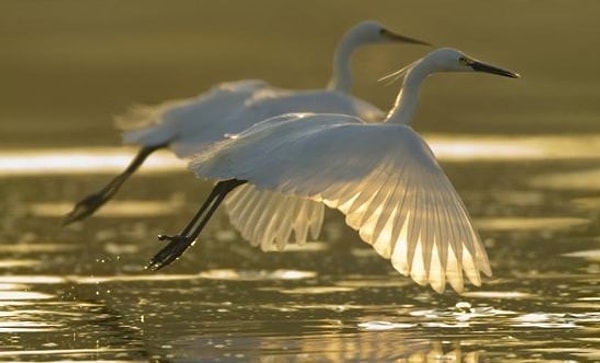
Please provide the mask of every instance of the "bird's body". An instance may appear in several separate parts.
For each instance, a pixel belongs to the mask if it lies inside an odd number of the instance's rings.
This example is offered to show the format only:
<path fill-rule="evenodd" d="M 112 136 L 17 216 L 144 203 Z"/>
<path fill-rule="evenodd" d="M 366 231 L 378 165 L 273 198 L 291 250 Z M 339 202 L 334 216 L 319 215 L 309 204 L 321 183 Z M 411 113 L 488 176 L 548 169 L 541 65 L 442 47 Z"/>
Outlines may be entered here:
<path fill-rule="evenodd" d="M 427 145 L 408 125 L 415 111 L 420 84 L 430 74 L 437 72 L 456 72 L 477 70 L 512 77 L 519 75 L 473 60 L 452 49 L 439 49 L 409 66 L 396 103 L 383 123 L 369 123 L 357 116 L 336 114 L 287 114 L 263 121 L 237 135 L 216 144 L 196 156 L 189 168 L 199 176 L 227 183 L 230 188 L 222 188 L 218 194 L 221 199 L 232 190 L 250 185 L 254 188 L 322 203 L 345 214 L 347 224 L 358 231 L 361 238 L 372 246 L 381 256 L 390 259 L 394 268 L 404 275 L 410 275 L 418 284 L 430 285 L 438 292 L 443 291 L 447 280 L 456 291 L 463 291 L 463 270 L 472 284 L 481 285 L 480 272 L 491 274 L 487 255 L 463 203 Z M 192 228 L 199 219 L 187 226 L 181 235 L 169 238 L 173 241 L 153 259 L 151 266 L 160 267 L 170 262 L 185 250 L 184 245 L 194 240 L 202 228 Z M 294 228 L 271 223 L 271 218 L 282 220 L 277 216 L 263 216 L 263 239 L 274 239 L 280 231 Z M 210 206 L 210 215 L 215 210 L 217 203 Z M 206 224 L 206 217 L 200 223 Z"/>
<path fill-rule="evenodd" d="M 223 139 L 223 128 L 221 120 L 226 120 L 249 99 L 256 93 L 262 90 L 268 90 L 274 93 L 282 92 L 283 90 L 276 88 L 261 80 L 242 80 L 240 81 L 222 83 L 195 97 L 182 100 L 168 101 L 156 106 L 135 106 L 127 113 L 117 118 L 117 124 L 122 130 L 123 143 L 145 147 L 166 144 L 178 157 L 183 158 L 193 154 L 191 145 L 198 144 L 197 139 L 201 140 L 203 145 Z"/>
<path fill-rule="evenodd" d="M 170 149 L 180 158 L 188 157 L 198 152 L 208 145 L 224 139 L 227 134 L 233 134 L 241 132 L 257 122 L 285 113 L 302 112 L 310 111 L 319 113 L 328 112 L 356 115 L 370 121 L 381 120 L 386 116 L 380 109 L 367 102 L 339 91 L 331 90 L 312 90 L 292 91 L 274 88 L 265 83 L 261 84 L 247 81 L 226 83 L 226 88 L 221 85 L 194 99 L 185 101 L 173 108 L 168 104 L 160 108 L 137 108 L 127 115 L 127 120 L 134 120 L 147 113 L 160 113 L 159 117 L 150 118 L 159 122 L 146 128 L 128 130 L 123 133 L 124 143 L 150 146 L 168 143 Z M 160 122 L 162 120 L 175 120 L 172 122 Z M 161 108 L 165 109 L 164 114 L 160 114 Z M 198 118 L 199 113 L 204 117 Z"/>
<path fill-rule="evenodd" d="M 400 42 L 418 44 L 428 44 L 420 41 L 395 34 L 375 22 L 368 21 L 360 23 L 348 31 L 338 45 L 334 59 L 333 76 L 327 88 L 323 90 L 313 90 L 295 91 L 278 88 L 260 80 L 246 80 L 221 84 L 199 96 L 185 100 L 171 101 L 152 107 L 136 107 L 118 120 L 124 130 L 123 135 L 124 143 L 142 146 L 140 150 L 128 168 L 97 193 L 92 194 L 76 204 L 75 208 L 65 217 L 64 223 L 68 224 L 91 215 L 100 207 L 110 199 L 151 153 L 160 148 L 169 148 L 180 158 L 188 157 L 217 141 L 221 140 L 228 134 L 240 132 L 257 122 L 283 113 L 296 112 L 335 112 L 360 115 L 367 118 L 383 117 L 383 114 L 376 107 L 349 95 L 351 88 L 350 57 L 357 48 L 370 44 Z"/>

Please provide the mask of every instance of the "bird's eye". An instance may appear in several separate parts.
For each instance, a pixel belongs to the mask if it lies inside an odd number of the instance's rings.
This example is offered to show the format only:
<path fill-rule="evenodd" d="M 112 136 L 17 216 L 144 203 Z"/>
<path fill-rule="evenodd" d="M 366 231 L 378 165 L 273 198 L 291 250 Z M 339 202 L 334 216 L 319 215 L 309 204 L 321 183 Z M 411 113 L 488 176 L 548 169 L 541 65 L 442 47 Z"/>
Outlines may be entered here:
<path fill-rule="evenodd" d="M 462 56 L 460 56 L 458 60 L 460 64 L 464 65 L 466 66 L 470 64 L 470 60 L 466 57 Z"/>

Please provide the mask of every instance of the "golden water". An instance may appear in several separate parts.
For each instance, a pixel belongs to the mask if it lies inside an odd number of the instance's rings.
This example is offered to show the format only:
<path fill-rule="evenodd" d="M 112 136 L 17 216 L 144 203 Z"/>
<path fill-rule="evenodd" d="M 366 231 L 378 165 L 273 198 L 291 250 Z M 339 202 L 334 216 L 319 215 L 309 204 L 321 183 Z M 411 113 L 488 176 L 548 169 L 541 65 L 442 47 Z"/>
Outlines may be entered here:
<path fill-rule="evenodd" d="M 600 60 L 596 48 L 600 3 L 594 1 L 494 2 L 383 1 L 371 2 L 352 0 L 285 2 L 118 0 L 76 2 L 67 0 L 41 1 L 7 0 L 0 2 L 0 197 L 0 361 L 56 361 L 339 362 L 343 361 L 424 362 L 565 362 L 600 361 L 600 123 Z M 212 185 L 189 176 L 184 163 L 165 153 L 156 153 L 96 217 L 68 228 L 60 228 L 60 219 L 74 201 L 99 187 L 126 165 L 134 150 L 119 147 L 111 117 L 134 104 L 196 95 L 219 81 L 261 77 L 281 86 L 301 88 L 321 87 L 327 81 L 333 44 L 346 28 L 365 17 L 380 20 L 399 32 L 443 46 L 457 47 L 476 57 L 516 70 L 525 77 L 519 81 L 472 75 L 439 75 L 427 80 L 415 125 L 430 145 L 465 202 L 485 241 L 494 273 L 480 288 L 469 286 L 461 297 L 450 291 L 440 296 L 397 274 L 348 228 L 340 215 L 329 210 L 321 240 L 280 253 L 263 253 L 241 240 L 222 213 L 215 216 L 200 240 L 175 264 L 156 274 L 142 268 L 161 245 L 155 235 L 180 230 Z M 359 51 L 354 63 L 357 93 L 383 108 L 392 103 L 398 85 L 385 87 L 373 80 L 425 54 L 427 48 L 383 46 Z"/>

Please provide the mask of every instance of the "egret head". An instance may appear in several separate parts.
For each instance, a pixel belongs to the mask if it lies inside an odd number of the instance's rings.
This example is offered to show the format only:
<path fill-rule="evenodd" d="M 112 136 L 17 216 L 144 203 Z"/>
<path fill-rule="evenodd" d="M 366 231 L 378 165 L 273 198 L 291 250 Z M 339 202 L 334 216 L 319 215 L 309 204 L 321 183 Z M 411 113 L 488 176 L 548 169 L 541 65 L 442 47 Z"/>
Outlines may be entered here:
<path fill-rule="evenodd" d="M 428 43 L 423 41 L 398 34 L 388 29 L 379 23 L 374 21 L 364 21 L 359 23 L 348 31 L 348 36 L 357 42 L 363 44 L 389 43 L 396 42 L 432 46 Z"/>
<path fill-rule="evenodd" d="M 481 72 L 514 78 L 520 78 L 520 75 L 511 71 L 500 68 L 499 67 L 484 63 L 469 56 L 455 49 L 449 48 L 442 48 L 429 53 L 424 59 L 428 60 L 433 68 L 432 71 L 443 72 Z"/>

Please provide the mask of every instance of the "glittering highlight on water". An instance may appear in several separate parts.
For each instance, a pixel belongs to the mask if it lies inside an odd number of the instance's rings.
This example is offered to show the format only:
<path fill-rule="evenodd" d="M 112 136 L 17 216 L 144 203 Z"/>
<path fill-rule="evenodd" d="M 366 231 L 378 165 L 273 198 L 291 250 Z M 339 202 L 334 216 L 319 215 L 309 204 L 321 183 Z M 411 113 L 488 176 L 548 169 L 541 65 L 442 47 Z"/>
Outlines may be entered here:
<path fill-rule="evenodd" d="M 479 160 L 490 161 L 523 160 L 547 160 L 596 159 L 600 158 L 600 135 L 557 136 L 553 135 L 527 136 L 518 137 L 499 135 L 487 135 L 474 138 L 468 135 L 449 135 L 432 134 L 424 136 L 440 160 L 457 162 Z M 93 172 L 98 173 L 112 173 L 121 171 L 130 161 L 135 153 L 134 149 L 125 147 L 88 147 L 89 148 L 36 149 L 10 150 L 0 151 L 0 177 L 26 175 L 77 174 Z M 149 173 L 170 172 L 178 170 L 185 171 L 185 161 L 179 160 L 168 151 L 157 151 L 144 164 L 142 171 Z"/>

